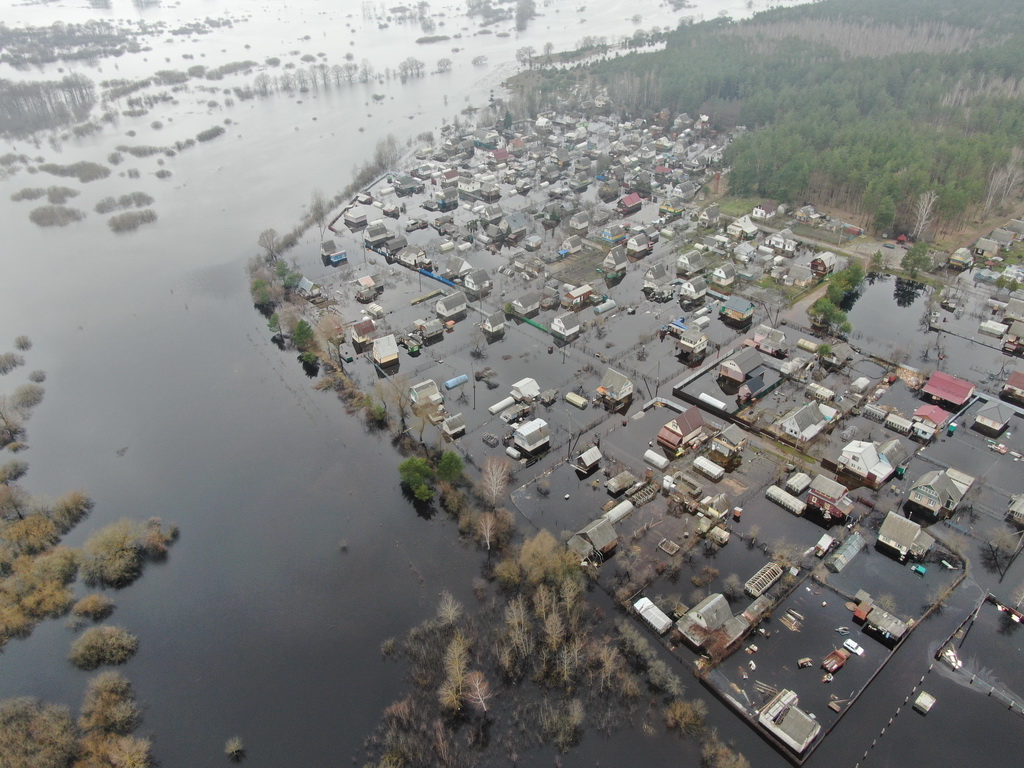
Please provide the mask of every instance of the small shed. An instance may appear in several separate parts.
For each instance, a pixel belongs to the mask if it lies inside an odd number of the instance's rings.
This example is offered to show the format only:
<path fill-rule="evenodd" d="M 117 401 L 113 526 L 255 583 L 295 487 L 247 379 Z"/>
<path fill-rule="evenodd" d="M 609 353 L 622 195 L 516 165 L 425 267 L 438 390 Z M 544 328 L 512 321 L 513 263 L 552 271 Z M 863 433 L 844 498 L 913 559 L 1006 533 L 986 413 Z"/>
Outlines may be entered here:
<path fill-rule="evenodd" d="M 660 635 L 664 635 L 672 627 L 673 623 L 671 619 L 662 611 L 648 598 L 645 597 L 638 600 L 634 603 L 634 608 L 643 620 L 647 623 Z"/>
<path fill-rule="evenodd" d="M 396 339 L 394 334 L 390 334 L 374 340 L 372 353 L 374 362 L 378 365 L 382 367 L 394 364 L 398 362 L 398 348 Z"/>
<path fill-rule="evenodd" d="M 598 467 L 603 456 L 600 450 L 597 446 L 592 446 L 577 457 L 573 467 L 582 472 L 589 473 Z"/>
<path fill-rule="evenodd" d="M 462 413 L 458 413 L 450 416 L 445 419 L 442 424 L 442 433 L 449 439 L 454 439 L 464 434 L 466 430 L 466 426 L 464 417 Z"/>

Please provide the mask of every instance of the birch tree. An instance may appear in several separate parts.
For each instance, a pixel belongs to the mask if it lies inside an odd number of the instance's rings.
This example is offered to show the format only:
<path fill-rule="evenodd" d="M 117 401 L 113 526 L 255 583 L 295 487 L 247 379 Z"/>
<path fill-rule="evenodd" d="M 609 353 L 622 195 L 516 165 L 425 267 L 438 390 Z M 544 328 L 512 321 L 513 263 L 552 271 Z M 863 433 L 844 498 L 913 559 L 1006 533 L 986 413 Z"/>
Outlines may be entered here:
<path fill-rule="evenodd" d="M 497 506 L 498 502 L 506 495 L 509 481 L 508 466 L 508 461 L 500 457 L 488 457 L 484 463 L 480 483 L 480 490 L 485 499 L 493 506 Z"/>
<path fill-rule="evenodd" d="M 464 700 L 470 705 L 485 713 L 487 712 L 487 705 L 492 696 L 489 684 L 483 673 L 475 669 L 466 676 L 463 693 Z"/>
<path fill-rule="evenodd" d="M 914 208 L 915 225 L 912 234 L 913 239 L 918 240 L 928 230 L 934 219 L 933 213 L 938 199 L 938 195 L 933 189 L 920 194 L 917 199 Z"/>

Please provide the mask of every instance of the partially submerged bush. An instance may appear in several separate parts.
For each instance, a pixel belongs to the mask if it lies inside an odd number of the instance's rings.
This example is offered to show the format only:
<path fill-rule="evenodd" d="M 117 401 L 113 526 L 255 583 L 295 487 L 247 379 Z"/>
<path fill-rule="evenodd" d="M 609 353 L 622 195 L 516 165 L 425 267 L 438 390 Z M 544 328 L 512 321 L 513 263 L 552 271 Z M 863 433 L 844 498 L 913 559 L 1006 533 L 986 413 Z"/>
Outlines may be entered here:
<path fill-rule="evenodd" d="M 104 595 L 98 593 L 94 593 L 86 596 L 77 601 L 72 608 L 72 613 L 76 616 L 90 619 L 94 621 L 100 621 L 109 617 L 113 611 L 115 606 L 114 602 Z"/>
<path fill-rule="evenodd" d="M 30 220 L 37 225 L 45 227 L 56 226 L 65 226 L 80 221 L 85 218 L 85 214 L 81 210 L 60 205 L 48 205 L 33 209 L 29 214 Z"/>
<path fill-rule="evenodd" d="M 106 671 L 91 679 L 86 691 L 78 724 L 81 731 L 128 735 L 139 725 L 141 714 L 136 702 L 130 682 L 116 671 Z"/>
<path fill-rule="evenodd" d="M 68 708 L 45 704 L 31 698 L 17 698 L 0 702 L 0 750 L 5 768 L 66 768 L 75 757 L 78 749 L 72 720 Z"/>
<path fill-rule="evenodd" d="M 6 374 L 25 363 L 24 359 L 20 354 L 10 352 L 0 354 L 0 375 Z"/>
<path fill-rule="evenodd" d="M 177 527 L 169 526 L 165 529 L 158 518 L 154 518 L 144 525 L 126 518 L 105 527 L 87 540 L 83 546 L 82 573 L 86 583 L 93 586 L 123 587 L 133 582 L 140 574 L 146 557 L 156 558 L 165 554 L 168 546 L 177 536 Z"/>
<path fill-rule="evenodd" d="M 77 667 L 89 671 L 103 665 L 119 665 L 129 660 L 138 649 L 138 639 L 124 628 L 113 626 L 89 628 L 72 645 L 68 659 Z"/>
<path fill-rule="evenodd" d="M 132 211 L 115 215 L 108 220 L 108 225 L 113 232 L 120 233 L 132 231 L 145 224 L 151 223 L 157 220 L 157 214 L 151 209 L 146 209 L 141 211 Z"/>

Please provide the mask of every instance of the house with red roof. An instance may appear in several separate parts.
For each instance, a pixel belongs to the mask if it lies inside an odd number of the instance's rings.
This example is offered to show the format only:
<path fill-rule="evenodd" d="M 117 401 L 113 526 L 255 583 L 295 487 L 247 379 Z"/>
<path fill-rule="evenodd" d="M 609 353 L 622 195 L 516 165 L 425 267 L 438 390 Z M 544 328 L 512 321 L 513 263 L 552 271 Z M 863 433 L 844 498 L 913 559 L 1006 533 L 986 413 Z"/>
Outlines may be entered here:
<path fill-rule="evenodd" d="M 921 392 L 934 400 L 961 408 L 971 398 L 975 390 L 975 385 L 969 382 L 950 375 L 941 371 L 936 371 L 931 376 Z"/>
<path fill-rule="evenodd" d="M 1018 371 L 1012 371 L 1008 377 L 1001 394 L 1006 398 L 1013 399 L 1024 403 L 1024 372 Z"/>

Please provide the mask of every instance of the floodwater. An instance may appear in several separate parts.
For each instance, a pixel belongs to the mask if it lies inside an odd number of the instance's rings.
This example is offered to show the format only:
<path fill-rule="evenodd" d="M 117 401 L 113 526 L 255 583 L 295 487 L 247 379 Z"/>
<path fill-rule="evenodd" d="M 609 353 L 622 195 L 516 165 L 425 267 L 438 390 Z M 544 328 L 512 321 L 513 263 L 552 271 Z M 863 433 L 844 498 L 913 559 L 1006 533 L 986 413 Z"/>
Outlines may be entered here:
<path fill-rule="evenodd" d="M 315 393 L 293 354 L 273 347 L 263 320 L 251 307 L 244 268 L 262 228 L 291 229 L 316 186 L 331 194 L 344 186 L 381 136 L 392 131 L 403 140 L 438 127 L 466 104 L 480 106 L 514 68 L 515 49 L 524 45 L 570 47 L 583 35 L 617 37 L 634 29 L 618 3 L 551 1 L 526 32 L 502 38 L 472 35 L 427 48 L 412 44 L 420 30 L 392 25 L 383 31 L 353 2 L 331 10 L 312 2 L 243 7 L 215 0 L 138 10 L 126 0 L 114 0 L 111 11 L 93 11 L 87 4 L 5 7 L 5 24 L 116 18 L 176 21 L 232 15 L 246 20 L 193 41 L 153 35 L 150 52 L 63 67 L 101 79 L 145 76 L 155 69 L 325 51 L 334 64 L 349 50 L 381 69 L 413 54 L 429 62 L 451 55 L 455 70 L 408 83 L 386 82 L 225 105 L 223 94 L 192 91 L 145 117 L 128 118 L 92 137 L 68 142 L 10 142 L 6 149 L 61 163 L 103 159 L 120 143 L 166 145 L 230 118 L 227 135 L 166 160 L 168 180 L 156 180 L 157 159 L 128 160 L 108 179 L 87 184 L 24 171 L 0 183 L 4 228 L 0 321 L 4 348 L 20 333 L 34 341 L 25 370 L 46 370 L 46 398 L 30 420 L 27 489 L 43 496 L 83 487 L 98 503 L 92 516 L 67 538 L 72 546 L 112 519 L 159 516 L 183 531 L 165 563 L 150 565 L 136 585 L 115 594 L 115 621 L 140 636 L 140 652 L 124 668 L 146 710 L 142 732 L 155 734 L 155 753 L 165 767 L 215 763 L 229 735 L 243 736 L 252 766 L 317 765 L 363 759 L 362 744 L 384 707 L 402 692 L 402 665 L 383 661 L 378 646 L 434 613 L 438 592 L 448 588 L 466 602 L 482 556 L 458 543 L 455 528 L 442 518 L 420 519 L 398 490 L 395 468 L 401 460 L 385 438 L 368 434 L 330 395 Z M 64 659 L 73 635 L 57 620 L 8 645 L 0 659 L 0 697 L 29 695 L 78 707 L 87 677 Z M 639 748 L 656 761 L 697 765 L 693 746 L 627 729 L 607 739 L 588 734 L 574 757 L 579 763 L 632 763 Z M 37 229 L 26 216 L 35 203 L 6 200 L 21 187 L 56 184 L 82 190 L 70 204 L 90 213 L 84 222 L 61 229 Z M 152 194 L 160 220 L 129 235 L 114 236 L 91 208 L 102 197 L 137 190 Z M 714 702 L 710 719 L 760 767 L 784 762 Z M 657 2 L 641 0 L 628 6 L 647 27 L 672 24 L 678 15 Z M 745 2 L 708 2 L 682 14 L 746 13 Z M 307 270 L 319 265 L 317 243 L 311 237 L 291 254 Z M 2 65 L 0 77 L 55 77 L 57 65 L 19 74 Z M 447 4 L 448 27 L 472 27 Z M 521 764 L 549 764 L 546 752 L 526 755 Z M 139 167 L 142 178 L 126 181 L 118 172 Z M 490 57 L 484 70 L 469 63 L 480 53 Z M 250 82 L 248 76 L 217 83 L 223 87 Z M 381 104 L 368 105 L 371 91 L 386 95 Z"/>

